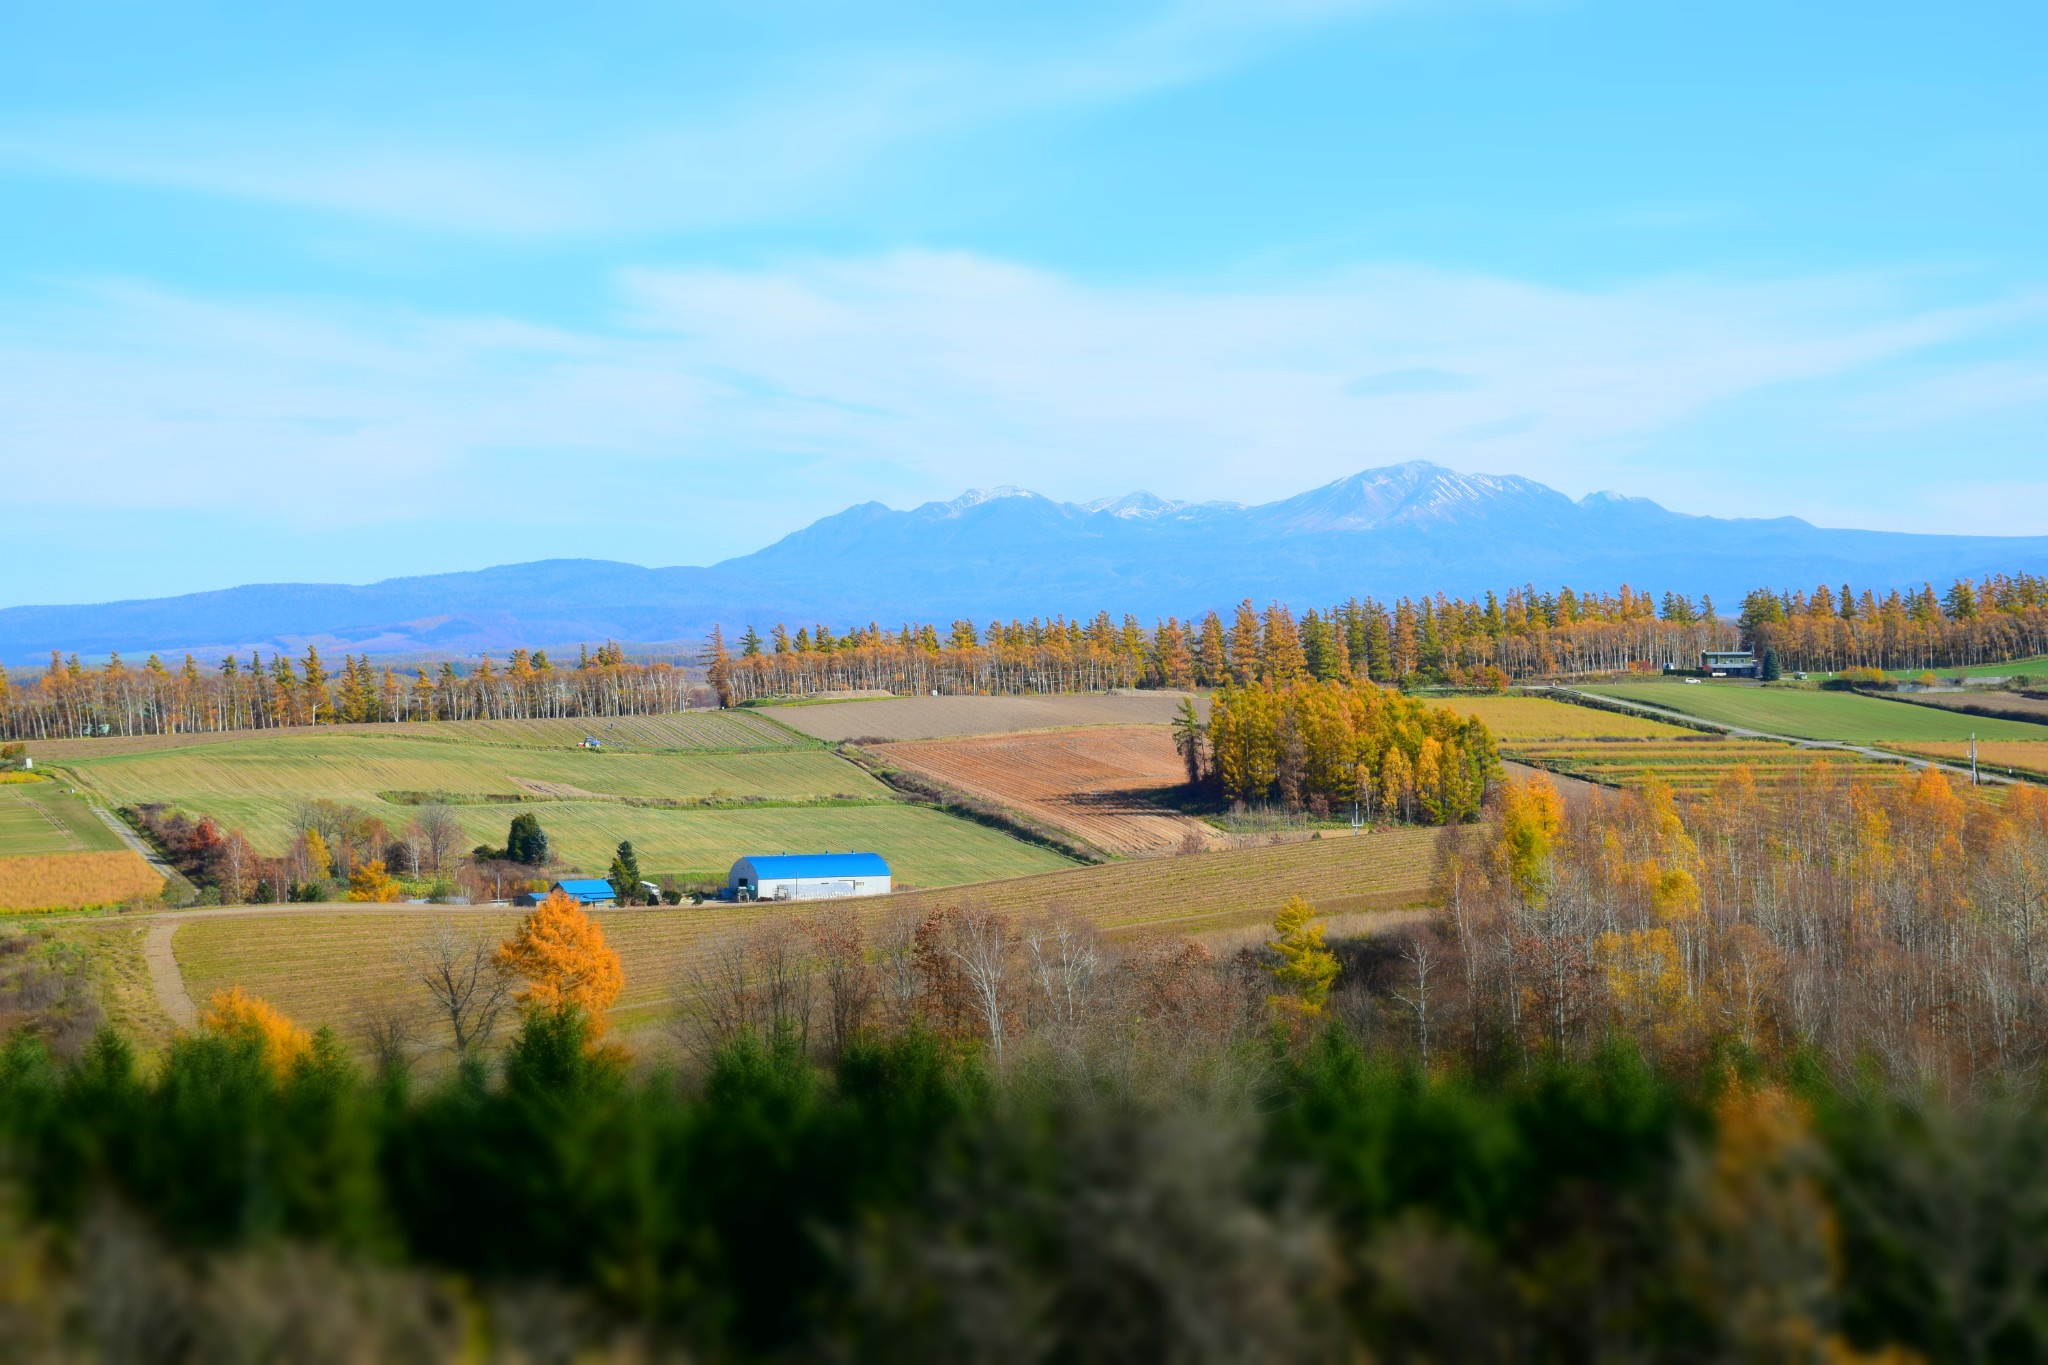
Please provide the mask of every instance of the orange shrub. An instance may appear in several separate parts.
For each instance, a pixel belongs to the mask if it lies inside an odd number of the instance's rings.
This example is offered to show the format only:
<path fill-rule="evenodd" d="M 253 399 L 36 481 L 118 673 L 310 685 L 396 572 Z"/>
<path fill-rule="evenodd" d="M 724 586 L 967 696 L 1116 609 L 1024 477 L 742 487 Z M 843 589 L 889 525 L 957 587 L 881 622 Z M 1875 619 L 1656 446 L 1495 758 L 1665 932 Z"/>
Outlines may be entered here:
<path fill-rule="evenodd" d="M 214 993 L 200 1022 L 202 1031 L 253 1041 L 260 1045 L 266 1063 L 280 1076 L 288 1072 L 294 1063 L 309 1052 L 312 1040 L 306 1031 L 261 998 L 247 994 L 239 985 Z"/>
<path fill-rule="evenodd" d="M 357 868 L 350 878 L 350 888 L 345 898 L 349 902 L 394 903 L 402 899 L 403 891 L 399 883 L 388 875 L 385 863 L 381 860 L 372 860 Z M 317 832 L 308 830 L 309 835 Z"/>

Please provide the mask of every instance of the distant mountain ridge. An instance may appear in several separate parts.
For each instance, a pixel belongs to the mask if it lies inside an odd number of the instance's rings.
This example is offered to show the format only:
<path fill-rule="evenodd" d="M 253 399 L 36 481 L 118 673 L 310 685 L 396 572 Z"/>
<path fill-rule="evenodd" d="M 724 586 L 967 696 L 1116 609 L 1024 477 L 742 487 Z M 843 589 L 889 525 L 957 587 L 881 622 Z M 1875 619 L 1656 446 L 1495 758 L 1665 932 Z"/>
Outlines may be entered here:
<path fill-rule="evenodd" d="M 832 623 L 1134 612 L 1143 619 L 1225 608 L 1244 596 L 1307 607 L 1365 595 L 1470 594 L 1522 584 L 1710 593 L 1725 607 L 1753 586 L 1904 587 L 1996 572 L 2048 570 L 2048 537 L 1961 537 L 1818 528 L 1798 518 L 1726 519 L 1674 513 L 1649 500 L 1602 492 L 1576 500 L 1527 478 L 1464 473 L 1421 461 L 1361 472 L 1272 503 L 1176 502 L 1144 491 L 1085 503 L 1059 502 L 1017 487 L 981 489 L 900 512 L 871 501 L 821 519 L 758 551 L 706 567 L 649 568 L 600 560 L 552 560 L 363 585 L 274 584 L 88 606 L 0 608 L 0 661 L 19 668 L 63 650 L 66 654 L 303 650 L 446 655 L 603 641 L 690 641 L 713 626 Z"/>

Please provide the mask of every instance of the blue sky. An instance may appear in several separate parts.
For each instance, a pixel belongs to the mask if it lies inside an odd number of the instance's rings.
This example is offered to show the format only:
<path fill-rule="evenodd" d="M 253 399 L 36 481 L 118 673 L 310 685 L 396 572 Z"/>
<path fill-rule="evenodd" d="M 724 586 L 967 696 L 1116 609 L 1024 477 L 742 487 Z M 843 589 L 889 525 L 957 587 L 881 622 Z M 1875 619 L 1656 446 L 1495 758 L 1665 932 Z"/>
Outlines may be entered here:
<path fill-rule="evenodd" d="M 0 358 L 0 605 L 147 596 L 262 580 L 360 580 L 567 554 L 697 564 L 740 553 L 857 500 L 902 506 L 1004 482 L 1075 500 L 1125 492 L 1260 501 L 1410 457 L 1544 480 L 1574 495 L 1610 487 L 1691 511 L 1927 531 L 2048 534 L 2048 104 L 2038 72 L 2048 13 L 2039 3 L 1815 4 L 1285 0 L 1031 6 L 784 4 L 16 7 L 0 58 Z"/>

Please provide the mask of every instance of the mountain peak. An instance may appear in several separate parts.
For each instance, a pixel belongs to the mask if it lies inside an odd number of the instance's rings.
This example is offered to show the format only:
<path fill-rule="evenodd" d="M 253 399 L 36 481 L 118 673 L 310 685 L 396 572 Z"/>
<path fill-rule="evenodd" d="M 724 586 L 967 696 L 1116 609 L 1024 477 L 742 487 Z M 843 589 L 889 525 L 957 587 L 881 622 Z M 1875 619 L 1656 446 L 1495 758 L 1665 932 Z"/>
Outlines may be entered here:
<path fill-rule="evenodd" d="M 1119 497 L 1098 499 L 1080 504 L 1069 504 L 1084 514 L 1104 513 L 1122 519 L 1154 518 L 1177 511 L 1185 507 L 1186 503 L 1164 499 L 1145 491 L 1137 491 Z"/>
<path fill-rule="evenodd" d="M 1520 512 L 1556 511 L 1555 503 L 1569 507 L 1569 500 L 1542 485 L 1519 477 L 1461 473 L 1428 461 L 1416 460 L 1390 466 L 1360 471 L 1303 494 L 1256 509 L 1268 520 L 1290 531 L 1370 530 L 1396 525 L 1428 525 L 1510 509 Z"/>
<path fill-rule="evenodd" d="M 1042 500 L 1042 496 L 1033 491 L 1012 485 L 999 485 L 994 487 L 970 489 L 951 501 L 929 503 L 924 506 L 941 514 L 954 516 L 980 506 L 1009 499 L 1027 499 Z"/>

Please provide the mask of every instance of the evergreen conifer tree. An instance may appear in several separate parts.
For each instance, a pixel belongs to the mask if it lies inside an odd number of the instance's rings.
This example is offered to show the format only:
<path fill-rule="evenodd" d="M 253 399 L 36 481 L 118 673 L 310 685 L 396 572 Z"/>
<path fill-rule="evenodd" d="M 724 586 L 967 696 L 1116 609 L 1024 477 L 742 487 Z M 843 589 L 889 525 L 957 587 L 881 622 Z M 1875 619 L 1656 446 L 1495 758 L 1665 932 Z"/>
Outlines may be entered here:
<path fill-rule="evenodd" d="M 618 846 L 608 872 L 607 878 L 621 903 L 640 898 L 644 894 L 641 885 L 642 877 L 637 862 L 637 857 L 630 841 L 622 841 Z"/>
<path fill-rule="evenodd" d="M 535 815 L 523 812 L 512 819 L 508 833 L 505 854 L 507 860 L 533 866 L 545 865 L 549 857 L 548 840 Z"/>

